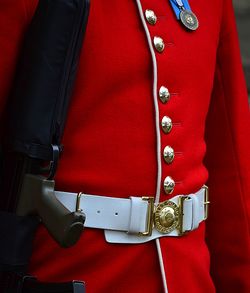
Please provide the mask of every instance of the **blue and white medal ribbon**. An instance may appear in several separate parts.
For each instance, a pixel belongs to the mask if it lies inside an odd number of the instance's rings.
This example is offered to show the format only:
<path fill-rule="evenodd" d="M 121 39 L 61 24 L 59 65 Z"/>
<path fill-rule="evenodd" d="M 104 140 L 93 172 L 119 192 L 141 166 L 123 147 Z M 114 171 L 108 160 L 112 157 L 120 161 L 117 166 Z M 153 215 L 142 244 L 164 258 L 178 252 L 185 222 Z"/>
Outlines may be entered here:
<path fill-rule="evenodd" d="M 191 10 L 191 8 L 188 2 L 188 0 L 170 0 L 170 3 L 173 9 L 178 20 L 180 20 L 183 25 L 188 29 L 193 31 L 198 29 L 199 25 L 199 22 L 197 17 Z"/>

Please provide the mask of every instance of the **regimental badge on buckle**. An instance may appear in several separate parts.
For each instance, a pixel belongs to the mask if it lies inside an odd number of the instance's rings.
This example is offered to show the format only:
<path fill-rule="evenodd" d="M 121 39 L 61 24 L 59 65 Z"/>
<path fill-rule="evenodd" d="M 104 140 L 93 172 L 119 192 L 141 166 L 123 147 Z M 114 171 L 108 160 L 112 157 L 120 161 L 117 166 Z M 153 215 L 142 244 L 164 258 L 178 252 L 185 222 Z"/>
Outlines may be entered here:
<path fill-rule="evenodd" d="M 179 196 L 179 206 L 173 202 L 168 200 L 158 204 L 155 208 L 154 203 L 154 197 L 143 197 L 142 199 L 148 202 L 148 207 L 146 227 L 146 232 L 140 232 L 138 236 L 151 236 L 154 227 L 158 231 L 163 234 L 168 234 L 175 230 L 178 230 L 179 237 L 186 233 L 183 229 L 183 212 L 184 204 L 185 200 L 189 199 L 189 196 Z M 204 185 L 203 188 L 205 189 L 204 202 L 204 220 L 206 220 L 208 216 L 208 207 L 209 203 L 208 192 L 208 187 Z"/>
<path fill-rule="evenodd" d="M 179 220 L 181 216 L 180 210 L 176 204 L 170 201 L 165 201 L 157 205 L 154 216 L 154 221 L 155 227 L 159 232 L 164 234 L 168 234 L 179 227 Z"/>

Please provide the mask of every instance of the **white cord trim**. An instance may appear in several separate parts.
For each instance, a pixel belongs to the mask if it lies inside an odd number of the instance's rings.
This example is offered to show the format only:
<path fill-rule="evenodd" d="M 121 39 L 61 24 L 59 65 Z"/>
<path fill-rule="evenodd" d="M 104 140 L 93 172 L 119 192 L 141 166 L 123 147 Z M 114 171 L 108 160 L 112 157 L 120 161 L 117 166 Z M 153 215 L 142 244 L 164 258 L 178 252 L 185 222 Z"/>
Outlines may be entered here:
<path fill-rule="evenodd" d="M 160 130 L 159 111 L 157 95 L 157 79 L 158 81 L 157 72 L 157 63 L 155 54 L 150 34 L 144 17 L 143 10 L 141 5 L 140 0 L 136 0 L 138 7 L 141 19 L 146 35 L 148 42 L 149 47 L 151 54 L 153 66 L 153 95 L 154 99 L 155 115 L 156 128 L 157 150 L 157 181 L 156 192 L 155 203 L 158 204 L 159 202 L 160 197 L 161 181 L 162 174 L 161 157 L 161 143 Z"/>
<path fill-rule="evenodd" d="M 150 34 L 144 17 L 142 6 L 140 0 L 136 0 L 139 12 L 141 19 L 146 35 L 148 42 L 149 47 L 151 54 L 153 66 L 153 92 L 155 112 L 156 129 L 157 151 L 157 181 L 155 201 L 157 205 L 158 204 L 160 199 L 161 181 L 162 174 L 161 157 L 161 143 L 160 130 L 159 111 L 157 95 L 157 84 L 158 80 L 157 73 L 157 63 L 155 54 Z M 167 281 L 166 279 L 164 266 L 162 256 L 161 248 L 159 239 L 157 239 L 156 242 L 161 271 L 163 284 L 165 293 L 168 293 Z"/>
<path fill-rule="evenodd" d="M 156 239 L 156 243 L 159 259 L 159 260 L 161 271 L 162 278 L 164 290 L 165 293 L 168 293 L 168 289 L 167 284 L 166 275 L 163 261 L 161 247 L 160 240 L 158 239 Z"/>

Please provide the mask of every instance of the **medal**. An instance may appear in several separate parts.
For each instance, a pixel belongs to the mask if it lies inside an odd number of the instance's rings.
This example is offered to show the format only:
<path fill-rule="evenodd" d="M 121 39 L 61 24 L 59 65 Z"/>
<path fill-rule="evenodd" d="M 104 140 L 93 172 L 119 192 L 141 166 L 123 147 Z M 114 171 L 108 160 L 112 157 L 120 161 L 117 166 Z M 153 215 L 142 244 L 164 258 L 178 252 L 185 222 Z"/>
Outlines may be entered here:
<path fill-rule="evenodd" d="M 199 23 L 197 18 L 195 14 L 191 11 L 185 10 L 187 9 L 182 9 L 180 13 L 180 19 L 182 23 L 187 29 L 195 31 L 193 30 L 195 30 L 199 27 Z"/>
<path fill-rule="evenodd" d="M 188 0 L 170 0 L 170 3 L 176 15 L 177 19 L 181 21 L 181 22 L 188 30 L 195 31 L 199 26 L 199 22 L 197 17 L 191 10 L 191 8 L 188 2 Z"/>

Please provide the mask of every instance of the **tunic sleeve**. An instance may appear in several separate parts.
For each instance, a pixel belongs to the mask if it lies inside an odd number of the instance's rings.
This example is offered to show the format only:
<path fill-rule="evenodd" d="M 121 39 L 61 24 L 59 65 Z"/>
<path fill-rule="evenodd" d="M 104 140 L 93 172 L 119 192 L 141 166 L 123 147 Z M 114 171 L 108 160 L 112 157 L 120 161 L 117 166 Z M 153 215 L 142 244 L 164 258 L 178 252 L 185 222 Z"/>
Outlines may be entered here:
<path fill-rule="evenodd" d="M 249 227 L 250 201 L 250 128 L 249 110 L 246 87 L 240 59 L 240 54 L 233 10 L 231 0 L 225 0 L 222 21 L 220 40 L 217 55 L 217 63 L 212 97 L 206 124 L 206 134 L 207 152 L 205 163 L 209 171 L 210 205 L 210 214 L 207 223 L 207 231 L 206 236 L 211 255 L 211 273 L 218 292 L 238 292 L 245 293 L 250 292 L 250 250 Z"/>

